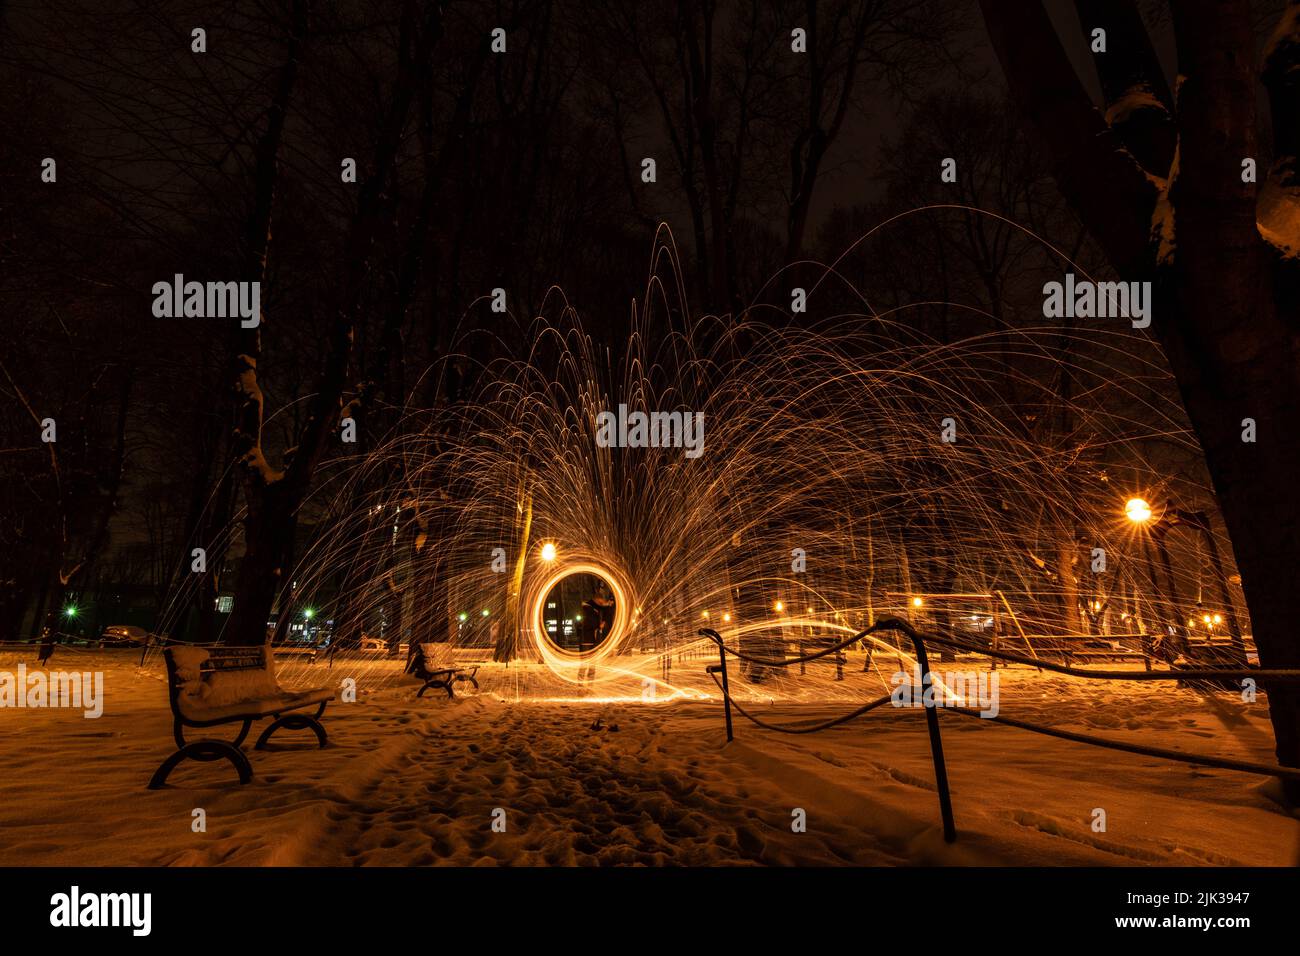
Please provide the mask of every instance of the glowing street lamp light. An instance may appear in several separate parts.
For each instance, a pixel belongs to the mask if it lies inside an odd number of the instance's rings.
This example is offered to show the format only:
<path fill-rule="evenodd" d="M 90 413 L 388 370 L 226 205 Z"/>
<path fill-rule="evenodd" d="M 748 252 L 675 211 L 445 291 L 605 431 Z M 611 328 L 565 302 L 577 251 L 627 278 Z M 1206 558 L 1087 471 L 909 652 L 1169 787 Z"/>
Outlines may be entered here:
<path fill-rule="evenodd" d="M 74 605 L 70 604 L 64 608 L 63 614 L 70 619 L 75 618 L 79 612 L 79 609 Z"/>
<path fill-rule="evenodd" d="M 723 616 L 724 622 L 731 622 L 731 615 L 729 612 L 725 612 Z"/>
<path fill-rule="evenodd" d="M 550 562 L 555 561 L 557 554 L 555 543 L 547 542 L 542 546 L 541 553 L 541 557 L 543 561 Z"/>
<path fill-rule="evenodd" d="M 460 612 L 458 615 L 458 620 L 461 622 L 465 622 L 468 616 L 466 612 Z"/>
<path fill-rule="evenodd" d="M 305 619 L 310 620 L 314 617 L 314 609 L 308 608 L 303 611 L 303 615 Z"/>
<path fill-rule="evenodd" d="M 1125 504 L 1125 513 L 1129 520 L 1135 523 L 1143 524 L 1149 521 L 1152 517 L 1153 512 L 1149 503 L 1145 500 L 1141 498 L 1131 498 Z"/>

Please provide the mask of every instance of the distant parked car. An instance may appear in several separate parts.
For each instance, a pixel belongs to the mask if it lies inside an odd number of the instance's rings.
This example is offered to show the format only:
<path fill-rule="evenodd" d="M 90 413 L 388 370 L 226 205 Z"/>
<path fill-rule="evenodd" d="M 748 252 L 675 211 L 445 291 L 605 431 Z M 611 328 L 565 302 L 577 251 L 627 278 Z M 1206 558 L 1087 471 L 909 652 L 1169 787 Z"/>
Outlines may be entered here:
<path fill-rule="evenodd" d="M 143 628 L 133 625 L 113 625 L 105 628 L 100 637 L 100 645 L 104 647 L 137 647 L 147 644 L 157 642 L 157 635 L 152 634 Z"/>
<path fill-rule="evenodd" d="M 387 642 L 380 638 L 363 635 L 360 640 L 360 650 L 371 650 L 382 651 L 387 650 Z"/>

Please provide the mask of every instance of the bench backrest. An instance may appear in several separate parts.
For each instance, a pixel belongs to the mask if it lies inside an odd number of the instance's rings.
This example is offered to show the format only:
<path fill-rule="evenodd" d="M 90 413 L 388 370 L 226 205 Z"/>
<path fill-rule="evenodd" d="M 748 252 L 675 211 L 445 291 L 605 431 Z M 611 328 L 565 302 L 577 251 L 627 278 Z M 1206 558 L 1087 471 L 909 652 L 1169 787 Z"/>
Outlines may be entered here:
<path fill-rule="evenodd" d="M 453 666 L 450 644 L 444 643 L 421 643 L 419 647 L 424 659 L 425 666 L 429 669 L 435 669 Z"/>
<path fill-rule="evenodd" d="M 206 709 L 280 694 L 280 689 L 275 678 L 273 656 L 268 645 L 247 647 L 220 646 L 216 647 L 171 646 L 164 651 L 170 690 L 170 699 L 173 710 L 186 716 L 194 716 Z"/>

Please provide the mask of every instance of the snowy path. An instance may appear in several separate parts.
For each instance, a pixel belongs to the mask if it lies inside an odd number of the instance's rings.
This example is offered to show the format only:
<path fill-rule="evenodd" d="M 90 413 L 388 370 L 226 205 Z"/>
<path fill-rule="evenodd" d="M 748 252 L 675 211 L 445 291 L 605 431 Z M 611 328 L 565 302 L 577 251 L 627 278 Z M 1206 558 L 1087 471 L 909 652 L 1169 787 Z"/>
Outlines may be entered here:
<path fill-rule="evenodd" d="M 256 778 L 241 789 L 226 765 L 185 764 L 162 792 L 144 790 L 148 776 L 168 751 L 171 724 L 160 678 L 120 662 L 106 665 L 107 705 L 99 721 L 58 710 L 0 710 L 0 864 L 736 864 L 921 864 L 1296 865 L 1300 860 L 1300 822 L 1265 797 L 1258 778 L 1100 750 L 949 715 L 942 717 L 960 839 L 953 847 L 943 844 L 922 714 L 884 709 L 845 727 L 812 736 L 782 737 L 738 721 L 736 741 L 725 744 L 719 705 L 711 703 L 507 703 L 493 695 L 490 672 L 478 697 L 414 699 L 412 686 L 382 685 L 353 705 L 332 704 L 326 718 L 332 745 L 324 751 L 299 746 L 291 733 L 272 751 L 251 754 Z M 1130 699 L 1108 687 L 1105 696 L 1058 695 L 1050 710 L 1057 723 L 1134 740 L 1266 761 L 1271 757 L 1263 709 L 1246 710 L 1183 691 Z M 764 716 L 785 721 L 844 712 L 844 703 L 767 706 Z M 1030 699 L 1011 677 L 1002 711 L 1024 716 Z M 1092 831 L 1092 810 L 1106 809 L 1107 832 Z M 807 833 L 791 832 L 794 809 L 806 811 Z M 207 832 L 192 830 L 193 809 L 206 811 Z M 494 809 L 505 810 L 506 832 L 491 829 Z"/>

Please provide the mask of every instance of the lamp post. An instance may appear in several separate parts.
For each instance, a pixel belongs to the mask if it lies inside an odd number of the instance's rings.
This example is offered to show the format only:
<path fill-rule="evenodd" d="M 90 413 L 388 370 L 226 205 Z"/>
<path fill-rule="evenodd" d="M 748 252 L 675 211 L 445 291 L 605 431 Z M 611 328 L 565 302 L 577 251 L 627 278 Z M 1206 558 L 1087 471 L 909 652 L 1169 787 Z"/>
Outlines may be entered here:
<path fill-rule="evenodd" d="M 1144 564 L 1152 596 L 1152 603 L 1163 626 L 1167 628 L 1172 620 L 1176 625 L 1177 617 L 1176 609 L 1172 611 L 1159 584 L 1151 554 L 1150 536 L 1143 536 L 1142 541 Z M 1153 515 L 1150 505 L 1142 498 L 1132 498 L 1125 503 L 1125 511 L 1127 518 L 1136 525 L 1144 528 L 1151 520 Z"/>
<path fill-rule="evenodd" d="M 1171 503 L 1162 517 L 1163 526 L 1159 531 L 1162 536 L 1175 526 L 1184 525 L 1200 530 L 1209 557 L 1227 624 L 1233 655 L 1237 662 L 1244 665 L 1246 659 L 1244 642 L 1231 597 L 1227 578 L 1208 517 L 1203 511 L 1185 511 L 1173 508 Z"/>
<path fill-rule="evenodd" d="M 1243 665 L 1246 659 L 1244 642 L 1237 619 L 1221 558 L 1208 517 L 1203 511 L 1187 511 L 1175 508 L 1169 501 L 1161 515 L 1153 518 L 1151 507 L 1142 499 L 1134 498 L 1126 502 L 1125 511 L 1129 519 L 1140 526 L 1148 527 L 1158 548 L 1168 584 L 1168 595 L 1172 606 L 1169 611 L 1176 630 L 1181 631 L 1181 615 L 1178 610 L 1179 600 L 1166 540 L 1169 530 L 1179 526 L 1188 526 L 1200 531 L 1208 553 L 1227 623 L 1233 658 Z M 1150 559 L 1149 547 L 1144 539 L 1149 579 L 1155 588 L 1155 574 Z"/>

